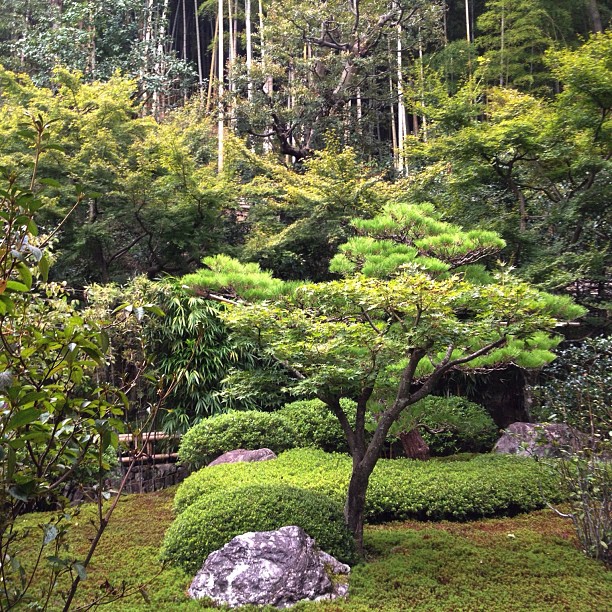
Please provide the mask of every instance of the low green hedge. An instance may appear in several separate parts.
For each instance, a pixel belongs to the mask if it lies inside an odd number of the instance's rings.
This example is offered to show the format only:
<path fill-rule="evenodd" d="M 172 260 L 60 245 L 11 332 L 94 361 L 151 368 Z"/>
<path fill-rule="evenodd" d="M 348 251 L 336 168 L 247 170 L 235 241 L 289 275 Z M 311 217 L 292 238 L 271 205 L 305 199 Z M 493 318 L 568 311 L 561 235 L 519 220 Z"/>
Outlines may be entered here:
<path fill-rule="evenodd" d="M 207 556 L 224 545 L 237 535 L 252 531 L 269 531 L 288 525 L 298 525 L 317 541 L 319 547 L 344 562 L 351 563 L 356 559 L 353 540 L 344 524 L 341 504 L 321 493 L 301 489 L 283 484 L 252 484 L 228 490 L 218 487 L 201 496 L 181 514 L 175 520 L 166 533 L 161 552 L 162 559 L 182 566 L 191 573 L 199 570 Z"/>
<path fill-rule="evenodd" d="M 563 497 L 558 477 L 532 459 L 500 455 L 481 455 L 469 461 L 445 462 L 435 461 L 423 462 L 404 459 L 379 460 L 370 480 L 366 503 L 366 521 L 374 523 L 413 518 L 460 520 L 529 511 L 543 506 L 545 501 L 560 501 Z M 179 486 L 175 498 L 175 511 L 182 513 L 202 496 L 211 493 L 222 495 L 237 485 L 281 483 L 325 494 L 340 504 L 344 502 L 351 468 L 351 457 L 339 454 L 328 454 L 316 449 L 293 449 L 281 454 L 276 460 L 257 463 L 240 463 L 215 466 L 195 472 Z"/>
<path fill-rule="evenodd" d="M 183 436 L 179 450 L 180 460 L 198 467 L 206 464 L 223 453 L 237 448 L 254 449 L 266 447 L 278 453 L 290 448 L 313 447 L 329 452 L 348 452 L 346 438 L 337 419 L 321 400 L 316 399 L 289 403 L 277 412 L 236 411 L 207 418 L 193 427 Z M 461 452 L 481 452 L 490 450 L 498 436 L 497 427 L 483 407 L 458 397 L 428 397 L 415 405 L 416 416 L 411 418 L 409 410 L 406 415 L 408 420 L 415 419 L 433 429 L 445 429 L 433 435 L 422 428 L 423 437 L 429 445 L 433 455 L 445 455 Z M 351 423 L 354 423 L 356 404 L 350 400 L 342 399 L 341 404 Z M 397 423 L 394 430 L 401 431 L 401 423 Z M 393 443 L 395 436 L 389 436 L 389 443 Z"/>
<path fill-rule="evenodd" d="M 286 419 L 278 413 L 269 413 L 257 411 L 236 411 L 225 414 L 218 415 L 202 420 L 183 435 L 178 452 L 180 460 L 196 466 L 205 465 L 223 453 L 240 448 L 252 450 L 265 447 L 277 453 L 295 446 L 294 441 L 294 433 Z"/>

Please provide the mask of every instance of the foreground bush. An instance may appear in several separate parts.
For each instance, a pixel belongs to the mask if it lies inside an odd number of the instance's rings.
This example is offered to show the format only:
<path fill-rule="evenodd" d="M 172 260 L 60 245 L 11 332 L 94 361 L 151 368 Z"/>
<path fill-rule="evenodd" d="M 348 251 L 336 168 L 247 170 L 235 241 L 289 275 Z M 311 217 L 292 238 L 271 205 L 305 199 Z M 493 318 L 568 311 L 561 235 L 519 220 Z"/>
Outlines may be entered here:
<path fill-rule="evenodd" d="M 344 524 L 342 505 L 323 494 L 281 484 L 252 484 L 247 486 L 226 490 L 218 488 L 201 496 L 181 514 L 175 520 L 165 535 L 161 555 L 163 559 L 180 565 L 190 572 L 199 570 L 207 556 L 227 543 L 235 536 L 251 531 L 269 531 L 288 525 L 298 525 L 315 539 L 320 548 L 344 562 L 354 562 L 354 543 Z"/>
<path fill-rule="evenodd" d="M 528 511 L 544 506 L 544 501 L 562 500 L 563 496 L 556 477 L 532 459 L 497 455 L 483 455 L 469 461 L 447 462 L 420 462 L 404 459 L 380 460 L 370 480 L 366 503 L 366 521 L 373 523 L 411 518 L 460 520 Z M 216 491 L 222 496 L 223 492 L 240 485 L 281 483 L 322 493 L 340 503 L 344 502 L 351 468 L 351 457 L 339 454 L 328 454 L 316 449 L 294 449 L 281 454 L 277 460 L 258 463 L 242 463 L 214 466 L 193 474 L 180 485 L 175 496 L 175 510 L 181 513 L 203 496 Z"/>
<path fill-rule="evenodd" d="M 294 446 L 293 434 L 286 420 L 277 413 L 268 413 L 256 411 L 239 411 L 211 417 L 203 420 L 190 429 L 182 438 L 179 450 L 179 456 L 181 461 L 197 466 L 205 465 L 223 453 L 240 448 L 251 450 L 266 447 L 277 453 Z"/>

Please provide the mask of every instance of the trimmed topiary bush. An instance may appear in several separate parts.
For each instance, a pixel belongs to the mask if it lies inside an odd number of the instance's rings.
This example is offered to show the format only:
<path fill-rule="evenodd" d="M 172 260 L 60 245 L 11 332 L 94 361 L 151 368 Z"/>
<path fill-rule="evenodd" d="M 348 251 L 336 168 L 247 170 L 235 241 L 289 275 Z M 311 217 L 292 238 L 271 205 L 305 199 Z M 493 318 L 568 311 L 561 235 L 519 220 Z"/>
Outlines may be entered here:
<path fill-rule="evenodd" d="M 419 423 L 426 427 L 421 427 L 422 436 L 429 446 L 432 454 L 441 456 L 467 452 L 479 453 L 491 451 L 499 436 L 499 431 L 494 421 L 484 407 L 461 397 L 443 397 L 429 396 L 419 402 L 420 412 Z M 445 429 L 438 433 L 431 433 L 428 429 L 434 430 Z"/>
<path fill-rule="evenodd" d="M 180 462 L 189 463 L 197 467 L 208 463 L 223 453 L 240 448 L 251 450 L 266 447 L 277 453 L 294 446 L 294 435 L 285 418 L 277 413 L 268 413 L 257 411 L 237 411 L 215 416 L 203 420 L 190 429 L 182 438 L 179 449 Z"/>
<path fill-rule="evenodd" d="M 344 562 L 351 563 L 355 561 L 354 542 L 344 524 L 342 505 L 323 494 L 282 484 L 252 484 L 247 486 L 230 489 L 220 488 L 201 496 L 181 514 L 175 520 L 166 533 L 161 552 L 161 559 L 180 565 L 190 572 L 196 572 L 210 553 L 220 548 L 236 536 L 251 531 L 267 531 L 290 525 L 300 526 L 315 540 L 320 548 Z"/>
<path fill-rule="evenodd" d="M 424 462 L 401 459 L 379 461 L 371 477 L 366 502 L 366 520 L 371 523 L 413 518 L 462 520 L 528 511 L 545 506 L 544 501 L 560 501 L 564 496 L 558 477 L 532 459 L 500 455 L 482 455 L 468 461 L 446 462 L 434 461 Z M 221 465 L 205 469 L 193 474 L 180 485 L 175 496 L 175 511 L 183 513 L 202 496 L 212 493 L 222 495 L 238 482 L 242 484 L 284 484 L 323 493 L 340 504 L 344 504 L 351 468 L 351 457 L 339 454 L 328 454 L 316 449 L 294 449 L 282 453 L 276 461 Z"/>
<path fill-rule="evenodd" d="M 338 420 L 324 403 L 320 399 L 298 401 L 287 404 L 278 412 L 288 423 L 294 434 L 294 447 L 312 447 L 319 448 L 327 452 L 348 452 L 348 447 L 345 436 Z M 356 404 L 349 399 L 342 399 L 341 404 L 350 421 L 354 422 L 356 410 Z"/>

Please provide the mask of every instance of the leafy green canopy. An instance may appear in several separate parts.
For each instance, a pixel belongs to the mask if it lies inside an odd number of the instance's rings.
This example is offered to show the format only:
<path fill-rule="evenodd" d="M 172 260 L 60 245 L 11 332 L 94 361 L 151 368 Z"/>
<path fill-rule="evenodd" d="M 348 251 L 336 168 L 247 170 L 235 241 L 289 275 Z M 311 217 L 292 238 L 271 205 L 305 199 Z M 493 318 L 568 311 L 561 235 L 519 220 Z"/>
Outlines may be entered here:
<path fill-rule="evenodd" d="M 364 388 L 376 388 L 381 399 L 391 396 L 416 348 L 420 351 L 414 379 L 422 380 L 452 362 L 452 366 L 487 367 L 512 362 L 532 368 L 552 360 L 556 339 L 546 333 L 559 319 L 570 319 L 583 312 L 568 300 L 542 293 L 515 279 L 507 269 L 489 275 L 481 268 L 476 275 L 468 265 L 502 247 L 504 242 L 490 232 L 463 232 L 459 227 L 440 221 L 431 206 L 389 203 L 382 214 L 368 221 L 356 220 L 355 227 L 363 234 L 343 245 L 331 268 L 346 275 L 344 279 L 322 283 L 285 284 L 250 263 L 247 267 L 223 256 L 205 260 L 209 268 L 183 279 L 188 284 L 224 295 L 234 306 L 222 315 L 236 334 L 250 339 L 287 367 L 293 394 L 359 398 Z"/>
<path fill-rule="evenodd" d="M 340 422 L 353 458 L 353 469 L 346 498 L 345 519 L 360 549 L 362 544 L 365 503 L 368 482 L 391 427 L 406 409 L 429 395 L 445 373 L 457 367 L 484 368 L 512 362 L 534 367 L 554 359 L 551 349 L 558 341 L 547 334 L 560 318 L 572 318 L 583 313 L 583 309 L 566 300 L 547 295 L 514 278 L 510 270 L 502 269 L 483 281 L 461 269 L 483 256 L 482 249 L 494 250 L 494 236 L 465 234 L 460 228 L 435 223 L 432 209 L 422 208 L 425 220 L 416 215 L 402 215 L 401 199 L 390 199 L 387 209 L 371 221 L 371 227 L 391 228 L 392 244 L 381 244 L 377 235 L 370 236 L 371 250 L 351 259 L 344 248 L 345 277 L 339 280 L 290 286 L 274 284 L 274 294 L 266 296 L 264 290 L 272 284 L 272 277 L 257 269 L 242 286 L 253 296 L 259 288 L 260 302 L 244 303 L 231 280 L 242 276 L 235 263 L 216 260 L 211 268 L 199 273 L 194 284 L 203 287 L 213 286 L 219 298 L 235 305 L 222 315 L 236 335 L 250 340 L 287 370 L 286 389 L 302 396 L 316 396 L 324 402 Z M 385 253 L 393 262 L 382 275 L 368 276 L 364 269 L 369 257 Z M 344 396 L 358 403 L 353 426 L 339 401 Z M 375 413 L 376 423 L 372 436 L 367 436 L 368 411 Z M 425 228 L 419 238 L 402 242 L 400 237 L 413 235 L 418 227 Z M 235 268 L 231 275 L 224 275 L 225 267 Z M 419 248 L 424 251 L 425 259 L 413 252 Z M 394 253 L 392 243 L 401 245 Z M 436 259 L 440 265 L 429 269 Z M 218 295 L 224 289 L 229 297 Z"/>
<path fill-rule="evenodd" d="M 612 135 L 612 35 L 608 32 L 591 36 L 580 48 L 549 51 L 544 59 L 563 90 L 552 101 L 507 88 L 483 89 L 472 81 L 468 82 L 452 97 L 432 97 L 427 105 L 429 142 L 411 145 L 411 164 L 416 168 L 409 188 L 420 199 L 433 201 L 450 216 L 469 227 L 485 227 L 499 232 L 508 244 L 503 254 L 518 266 L 523 277 L 545 289 L 559 291 L 568 290 L 581 298 L 582 302 L 606 307 L 605 283 L 610 276 L 610 236 L 612 221 L 609 192 L 611 167 L 610 146 Z"/>

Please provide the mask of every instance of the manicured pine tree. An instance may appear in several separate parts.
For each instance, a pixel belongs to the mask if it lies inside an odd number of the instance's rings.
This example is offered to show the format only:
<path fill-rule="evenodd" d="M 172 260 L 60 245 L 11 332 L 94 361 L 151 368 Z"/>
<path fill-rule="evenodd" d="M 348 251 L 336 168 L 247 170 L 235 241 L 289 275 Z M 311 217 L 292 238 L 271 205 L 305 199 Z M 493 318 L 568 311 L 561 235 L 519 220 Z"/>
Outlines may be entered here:
<path fill-rule="evenodd" d="M 439 219 L 432 206 L 416 206 L 392 196 L 382 214 L 368 221 L 355 220 L 355 227 L 362 235 L 346 243 L 331 268 L 343 278 L 323 283 L 284 283 L 261 271 L 224 257 L 205 259 L 206 269 L 182 279 L 201 295 L 229 304 L 223 318 L 237 336 L 248 339 L 284 367 L 287 373 L 286 389 L 299 396 L 319 397 L 340 421 L 352 456 L 352 470 L 345 506 L 345 520 L 358 546 L 362 546 L 365 499 L 369 480 L 391 427 L 405 411 L 432 392 L 435 386 L 450 370 L 495 367 L 507 362 L 534 368 L 552 360 L 558 339 L 549 334 L 559 319 L 570 319 L 584 312 L 569 300 L 542 293 L 515 279 L 508 268 L 491 273 L 475 263 L 499 249 L 504 242 L 490 232 L 466 232 Z M 354 426 L 341 406 L 340 398 L 351 398 L 357 405 Z"/>

